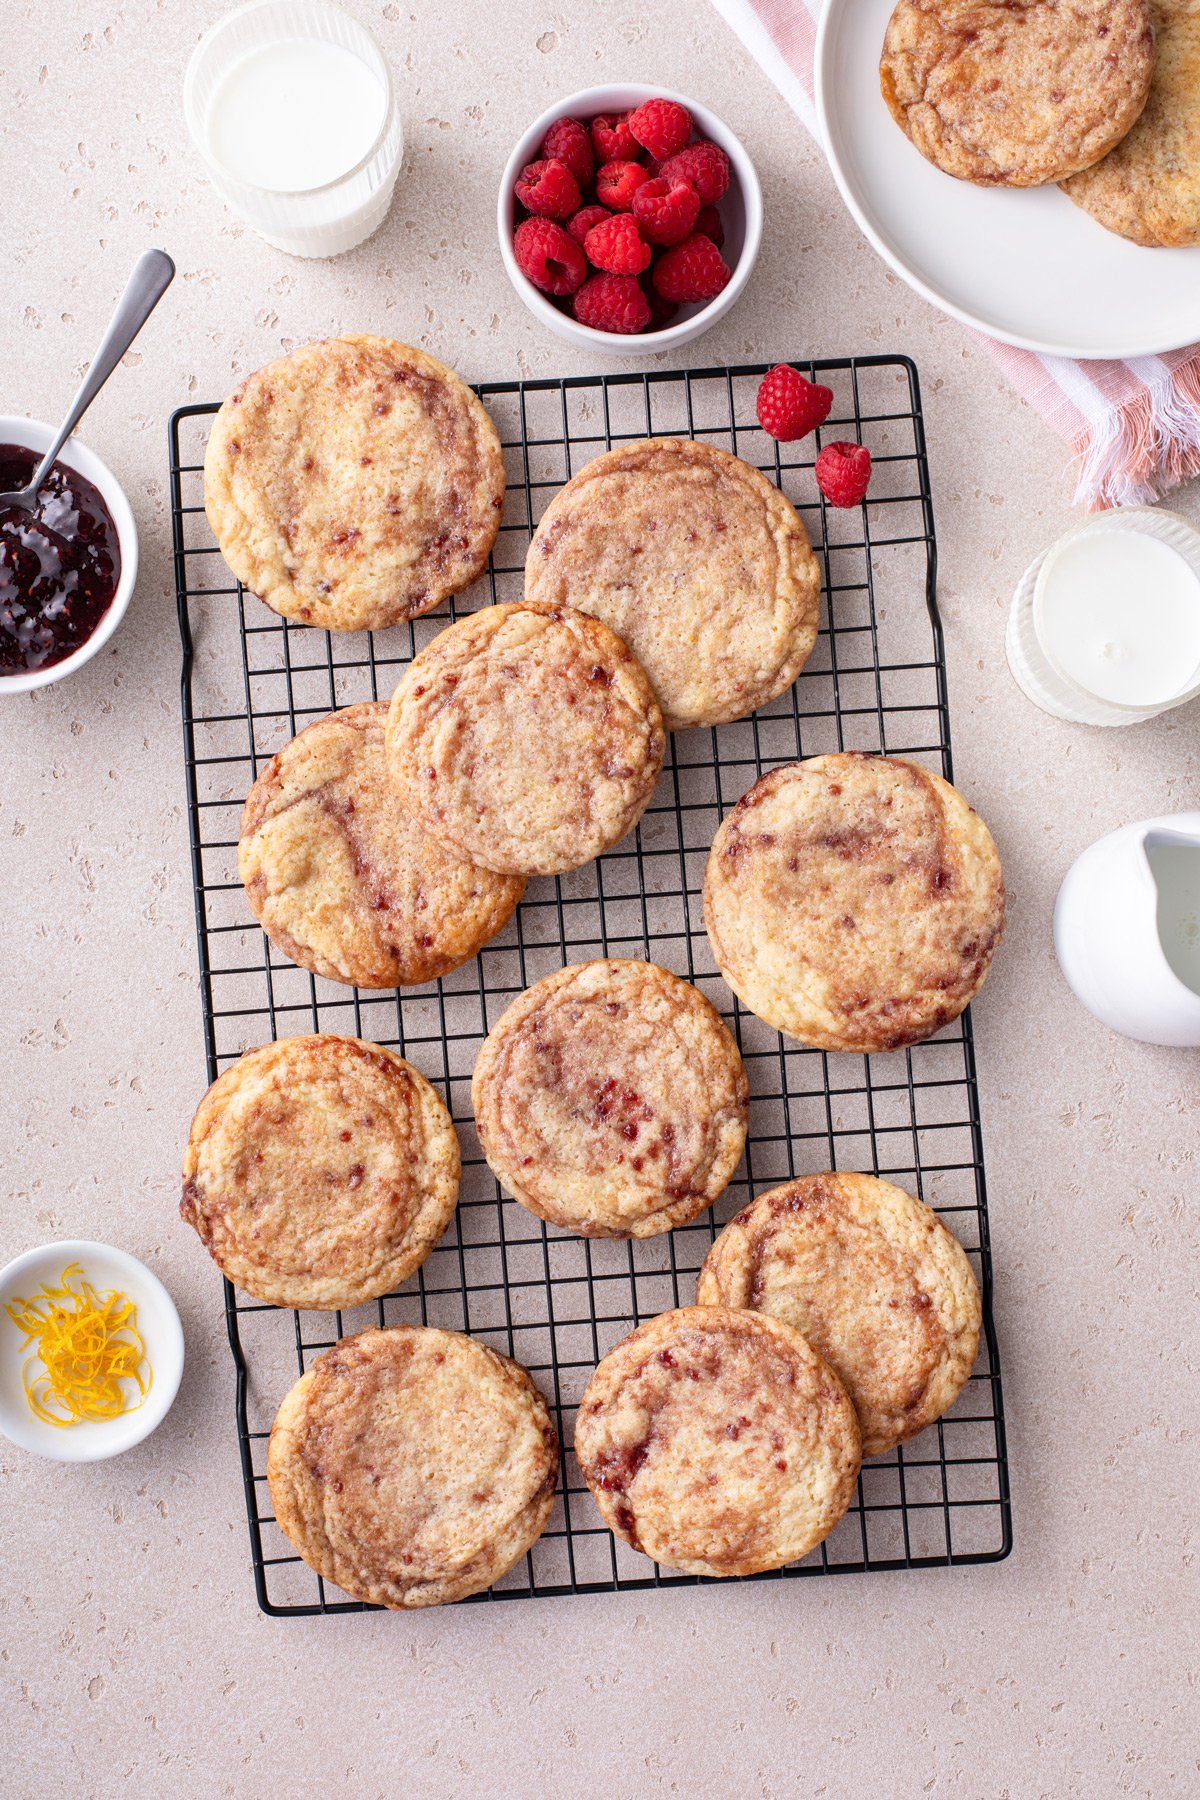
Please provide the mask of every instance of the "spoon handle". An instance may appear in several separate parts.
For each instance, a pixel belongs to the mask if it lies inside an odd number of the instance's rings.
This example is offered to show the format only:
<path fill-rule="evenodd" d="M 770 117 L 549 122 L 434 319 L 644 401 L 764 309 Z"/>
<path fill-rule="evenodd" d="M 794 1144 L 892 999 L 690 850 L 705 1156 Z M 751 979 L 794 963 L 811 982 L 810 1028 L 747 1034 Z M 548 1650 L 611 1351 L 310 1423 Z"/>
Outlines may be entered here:
<path fill-rule="evenodd" d="M 94 399 L 136 337 L 174 276 L 176 267 L 170 257 L 157 248 L 144 251 L 136 263 L 104 337 L 57 435 L 31 480 L 28 491 L 36 493 L 63 446 Z"/>

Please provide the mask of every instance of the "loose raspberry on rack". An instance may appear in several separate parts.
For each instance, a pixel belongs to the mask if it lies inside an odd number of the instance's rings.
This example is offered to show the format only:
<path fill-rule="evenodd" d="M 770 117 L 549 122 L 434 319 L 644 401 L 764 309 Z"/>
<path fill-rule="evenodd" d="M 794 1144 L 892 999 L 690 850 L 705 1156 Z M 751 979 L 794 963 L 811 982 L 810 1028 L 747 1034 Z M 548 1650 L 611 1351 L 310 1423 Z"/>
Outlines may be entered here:
<path fill-rule="evenodd" d="M 578 183 L 566 164 L 557 158 L 549 158 L 526 165 L 515 183 L 515 196 L 532 214 L 557 219 L 566 219 L 580 207 L 581 196 Z"/>
<path fill-rule="evenodd" d="M 613 211 L 629 211 L 632 205 L 633 194 L 649 179 L 648 173 L 640 164 L 630 161 L 613 161 L 604 165 L 596 175 L 595 190 L 597 200 Z"/>
<path fill-rule="evenodd" d="M 628 127 L 633 136 L 652 156 L 662 159 L 670 157 L 686 145 L 692 130 L 692 119 L 688 109 L 679 103 L 661 98 L 653 98 L 640 106 L 629 115 Z"/>
<path fill-rule="evenodd" d="M 695 232 L 680 244 L 665 251 L 653 267 L 652 276 L 653 284 L 663 299 L 683 304 L 710 301 L 722 291 L 731 277 L 731 271 L 712 240 Z"/>
<path fill-rule="evenodd" d="M 859 505 L 866 497 L 871 477 L 872 463 L 869 451 L 858 443 L 836 442 L 825 446 L 816 459 L 815 474 L 818 487 L 829 503 L 836 508 L 849 508 Z"/>
<path fill-rule="evenodd" d="M 543 159 L 557 159 L 563 162 L 582 188 L 591 180 L 596 164 L 591 137 L 586 127 L 579 121 L 570 117 L 563 117 L 551 125 L 542 143 L 540 155 Z"/>
<path fill-rule="evenodd" d="M 590 229 L 585 240 L 584 249 L 588 260 L 598 269 L 617 274 L 637 275 L 647 268 L 651 260 L 651 250 L 639 231 L 637 223 L 629 212 L 610 215 Z"/>
<path fill-rule="evenodd" d="M 685 178 L 695 186 L 702 204 L 715 204 L 725 195 L 730 183 L 730 161 L 724 150 L 714 143 L 707 140 L 682 148 L 664 164 L 662 174 Z"/>
<path fill-rule="evenodd" d="M 595 225 L 612 216 L 608 208 L 598 204 L 583 206 L 568 222 L 566 228 L 579 244 L 583 244 L 588 232 Z"/>
<path fill-rule="evenodd" d="M 629 113 L 619 114 L 602 114 L 595 117 L 591 125 L 591 136 L 597 159 L 601 164 L 616 160 L 624 161 L 636 158 L 641 148 L 628 126 Z"/>
<path fill-rule="evenodd" d="M 725 239 L 724 226 L 717 207 L 711 204 L 700 206 L 694 229 L 699 233 L 711 239 L 719 249 L 723 247 Z"/>
<path fill-rule="evenodd" d="M 523 221 L 514 234 L 514 254 L 521 271 L 543 292 L 560 297 L 575 293 L 583 284 L 588 274 L 586 257 L 578 242 L 562 226 L 548 219 L 533 217 Z"/>
<path fill-rule="evenodd" d="M 825 422 L 832 407 L 834 396 L 831 388 L 808 381 L 790 364 L 781 363 L 769 371 L 760 384 L 757 399 L 757 416 L 764 431 L 777 440 L 790 443 L 806 436 Z"/>
<path fill-rule="evenodd" d="M 644 237 L 652 244 L 669 246 L 682 242 L 695 227 L 700 207 L 699 197 L 691 183 L 683 179 L 662 176 L 648 180 L 633 194 L 632 211 Z"/>
<path fill-rule="evenodd" d="M 634 334 L 644 332 L 652 319 L 650 306 L 636 278 L 630 275 L 604 273 L 595 276 L 579 289 L 573 303 L 575 317 L 582 324 L 604 331 L 625 334 Z"/>

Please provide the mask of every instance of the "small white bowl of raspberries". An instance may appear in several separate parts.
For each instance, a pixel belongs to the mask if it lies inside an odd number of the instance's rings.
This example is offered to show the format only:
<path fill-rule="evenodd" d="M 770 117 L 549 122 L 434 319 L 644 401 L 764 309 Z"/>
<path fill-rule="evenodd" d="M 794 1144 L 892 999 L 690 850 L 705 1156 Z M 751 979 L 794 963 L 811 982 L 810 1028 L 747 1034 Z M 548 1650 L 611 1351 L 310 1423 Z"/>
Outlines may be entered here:
<path fill-rule="evenodd" d="M 497 217 L 501 252 L 511 283 L 529 310 L 561 338 L 582 347 L 624 356 L 662 351 L 692 341 L 729 311 L 749 279 L 762 239 L 762 195 L 755 169 L 737 137 L 710 110 L 667 89 L 630 84 L 592 88 L 569 96 L 541 115 L 521 137 L 507 163 L 500 186 Z"/>

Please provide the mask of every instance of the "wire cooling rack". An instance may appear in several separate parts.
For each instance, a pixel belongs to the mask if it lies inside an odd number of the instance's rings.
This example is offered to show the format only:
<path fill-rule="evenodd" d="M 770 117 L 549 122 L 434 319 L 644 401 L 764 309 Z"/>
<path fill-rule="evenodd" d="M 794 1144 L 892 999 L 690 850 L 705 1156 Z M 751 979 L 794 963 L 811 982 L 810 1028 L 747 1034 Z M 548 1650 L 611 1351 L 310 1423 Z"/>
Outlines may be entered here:
<path fill-rule="evenodd" d="M 835 405 L 819 439 L 860 438 L 876 465 L 869 507 L 829 511 L 813 481 L 814 440 L 782 447 L 760 433 L 754 411 L 761 366 L 484 384 L 479 390 L 503 441 L 508 487 L 502 529 L 486 576 L 446 608 L 386 633 L 335 636 L 283 622 L 233 580 L 212 539 L 202 509 L 202 455 L 214 405 L 185 405 L 170 420 L 170 459 L 188 797 L 208 1077 L 268 1038 L 319 1030 L 351 1033 L 400 1049 L 445 1095 L 463 1143 L 463 1186 L 456 1222 L 416 1276 L 381 1302 L 334 1314 L 266 1308 L 225 1284 L 226 1319 L 236 1370 L 236 1414 L 258 1603 L 272 1615 L 365 1610 L 317 1577 L 293 1552 L 272 1518 L 265 1466 L 270 1422 L 291 1382 L 342 1334 L 408 1320 L 468 1331 L 527 1365 L 551 1402 L 563 1448 L 560 1488 L 548 1530 L 488 1599 L 695 1585 L 696 1578 L 661 1570 L 614 1538 L 602 1523 L 570 1450 L 576 1405 L 597 1361 L 639 1321 L 694 1299 L 695 1275 L 719 1228 L 752 1196 L 789 1177 L 828 1168 L 882 1174 L 928 1200 L 964 1242 L 982 1282 L 986 1321 L 978 1365 L 952 1412 L 905 1447 L 865 1465 L 854 1505 L 827 1542 L 800 1564 L 759 1579 L 997 1561 L 1011 1549 L 1009 1493 L 974 1057 L 968 1017 L 919 1047 L 867 1058 L 808 1050 L 782 1037 L 740 1006 L 718 976 L 703 927 L 700 894 L 707 852 L 721 816 L 767 767 L 839 748 L 908 755 L 952 776 L 942 635 L 935 598 L 936 549 L 917 372 L 907 358 L 875 356 L 797 365 L 835 390 Z M 674 736 L 654 800 L 633 837 L 574 875 L 532 881 L 513 921 L 475 960 L 435 984 L 380 996 L 317 979 L 287 963 L 257 928 L 236 875 L 240 805 L 261 767 L 301 727 L 336 707 L 390 695 L 406 663 L 449 619 L 491 601 L 521 597 L 528 535 L 558 486 L 604 448 L 652 434 L 688 435 L 732 450 L 764 470 L 799 506 L 821 560 L 825 594 L 818 646 L 795 688 L 746 722 Z M 545 1225 L 501 1193 L 479 1151 L 468 1091 L 481 1038 L 517 993 L 552 970 L 602 954 L 651 959 L 694 981 L 729 1019 L 748 1067 L 753 1102 L 744 1164 L 713 1213 L 672 1234 L 636 1243 L 582 1239 Z"/>

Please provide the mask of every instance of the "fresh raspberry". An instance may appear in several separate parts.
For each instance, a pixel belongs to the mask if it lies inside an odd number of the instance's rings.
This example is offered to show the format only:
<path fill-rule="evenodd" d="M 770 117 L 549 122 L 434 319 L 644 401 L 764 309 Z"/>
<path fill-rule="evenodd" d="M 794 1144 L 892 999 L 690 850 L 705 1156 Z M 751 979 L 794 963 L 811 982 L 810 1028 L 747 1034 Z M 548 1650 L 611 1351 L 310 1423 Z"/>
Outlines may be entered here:
<path fill-rule="evenodd" d="M 650 330 L 661 329 L 672 323 L 678 313 L 679 309 L 676 303 L 664 300 L 651 283 L 644 289 L 651 313 Z"/>
<path fill-rule="evenodd" d="M 540 155 L 543 159 L 557 159 L 565 164 L 582 188 L 591 180 L 596 164 L 590 135 L 586 127 L 574 118 L 564 117 L 555 122 L 548 130 L 541 146 Z"/>
<path fill-rule="evenodd" d="M 695 231 L 711 239 L 719 248 L 723 247 L 725 236 L 723 222 L 715 205 L 708 204 L 700 206 L 695 225 Z"/>
<path fill-rule="evenodd" d="M 815 467 L 816 481 L 821 492 L 832 506 L 840 508 L 855 507 L 864 500 L 869 486 L 872 466 L 870 452 L 858 443 L 836 442 L 825 446 L 817 457 Z"/>
<path fill-rule="evenodd" d="M 700 205 L 696 191 L 690 182 L 676 178 L 660 177 L 647 180 L 633 195 L 632 210 L 644 237 L 652 244 L 669 246 L 682 242 L 695 227 Z"/>
<path fill-rule="evenodd" d="M 805 437 L 826 421 L 832 407 L 834 396 L 830 388 L 810 382 L 789 364 L 781 363 L 770 370 L 761 382 L 757 398 L 757 416 L 764 431 L 779 441 L 790 442 Z"/>
<path fill-rule="evenodd" d="M 699 234 L 693 234 L 678 245 L 665 251 L 654 267 L 652 278 L 657 291 L 666 300 L 681 303 L 706 302 L 716 297 L 723 289 L 731 277 L 731 272 L 712 240 Z"/>
<path fill-rule="evenodd" d="M 682 148 L 664 164 L 663 173 L 688 179 L 696 188 L 702 204 L 717 204 L 728 190 L 730 179 L 730 163 L 727 154 L 717 145 L 708 140 Z"/>
<path fill-rule="evenodd" d="M 576 292 L 588 276 L 586 256 L 577 241 L 561 226 L 550 220 L 534 217 L 525 220 L 518 226 L 513 239 L 515 258 L 522 272 L 542 291 L 555 296 L 565 296 Z"/>
<path fill-rule="evenodd" d="M 630 211 L 634 193 L 649 179 L 647 171 L 638 163 L 630 161 L 613 161 L 604 165 L 597 174 L 595 185 L 596 199 L 613 211 Z"/>
<path fill-rule="evenodd" d="M 567 229 L 577 242 L 583 244 L 589 230 L 595 225 L 612 216 L 607 208 L 598 204 L 583 206 L 567 223 Z"/>
<path fill-rule="evenodd" d="M 632 160 L 638 155 L 640 146 L 628 126 L 629 113 L 621 114 L 602 114 L 593 119 L 591 126 L 592 141 L 598 160 L 602 163 L 618 160 Z"/>
<path fill-rule="evenodd" d="M 628 213 L 610 214 L 588 232 L 584 247 L 587 258 L 596 267 L 608 273 L 638 275 L 649 265 L 651 258 L 650 247 L 644 240 L 632 215 Z"/>
<path fill-rule="evenodd" d="M 630 275 L 604 273 L 592 277 L 577 293 L 573 302 L 575 318 L 582 324 L 604 331 L 633 335 L 645 331 L 651 320 L 650 306 L 636 278 Z"/>
<path fill-rule="evenodd" d="M 654 98 L 644 103 L 628 116 L 628 127 L 633 136 L 652 156 L 662 159 L 670 157 L 687 145 L 692 129 L 692 120 L 687 108 L 676 102 L 660 98 Z"/>
<path fill-rule="evenodd" d="M 551 158 L 530 163 L 522 171 L 515 185 L 516 197 L 532 214 L 557 219 L 566 219 L 580 207 L 581 195 L 576 178 L 559 158 Z"/>

